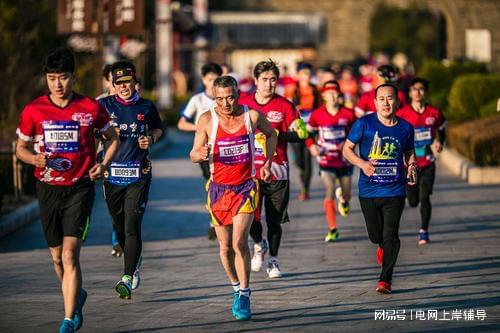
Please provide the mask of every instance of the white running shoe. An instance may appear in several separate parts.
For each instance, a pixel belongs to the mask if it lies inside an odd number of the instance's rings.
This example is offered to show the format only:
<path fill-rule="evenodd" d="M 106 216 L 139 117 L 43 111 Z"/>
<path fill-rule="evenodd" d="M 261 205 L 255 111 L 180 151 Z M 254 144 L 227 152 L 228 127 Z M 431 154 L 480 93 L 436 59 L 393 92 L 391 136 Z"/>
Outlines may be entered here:
<path fill-rule="evenodd" d="M 262 268 L 262 267 L 264 260 L 265 254 L 267 253 L 268 249 L 268 245 L 267 240 L 263 239 L 263 241 L 259 244 L 254 244 L 254 253 L 251 260 L 251 270 L 255 272 L 259 272 Z"/>
<path fill-rule="evenodd" d="M 280 278 L 282 277 L 282 273 L 279 266 L 279 263 L 278 259 L 274 259 L 274 260 L 268 262 L 267 273 L 269 278 Z"/>
<path fill-rule="evenodd" d="M 132 278 L 132 282 L 131 286 L 132 290 L 136 290 L 139 287 L 141 278 L 140 275 L 140 270 L 142 263 L 142 256 L 140 256 L 135 270 Z"/>
<path fill-rule="evenodd" d="M 335 196 L 338 202 L 339 201 L 342 199 L 342 189 L 340 186 L 336 188 L 335 192 Z"/>

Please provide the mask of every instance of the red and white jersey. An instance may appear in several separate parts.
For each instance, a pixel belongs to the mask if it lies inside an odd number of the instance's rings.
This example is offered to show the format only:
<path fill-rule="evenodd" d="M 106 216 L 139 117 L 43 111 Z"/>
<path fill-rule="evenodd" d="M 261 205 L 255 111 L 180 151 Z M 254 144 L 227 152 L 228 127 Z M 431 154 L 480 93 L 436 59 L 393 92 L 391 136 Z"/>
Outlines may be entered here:
<path fill-rule="evenodd" d="M 244 122 L 240 128 L 234 133 L 226 132 L 219 124 L 219 118 L 213 106 L 210 110 L 212 118 L 212 127 L 209 140 L 210 147 L 212 147 L 209 156 L 211 175 L 211 180 L 217 184 L 232 185 L 239 185 L 251 178 L 255 176 L 254 155 L 254 137 L 251 124 L 250 113 L 248 107 L 244 107 Z"/>
<path fill-rule="evenodd" d="M 44 153 L 48 156 L 46 168 L 35 168 L 35 177 L 44 182 L 53 185 L 70 186 L 82 179 L 88 178 L 88 171 L 95 164 L 96 156 L 96 150 L 93 132 L 95 128 L 104 131 L 109 125 L 109 115 L 103 106 L 93 99 L 74 93 L 71 101 L 66 106 L 62 108 L 54 104 L 47 95 L 40 96 L 27 105 L 21 113 L 17 132 L 19 139 L 29 142 L 33 142 L 35 151 L 39 153 Z"/>
<path fill-rule="evenodd" d="M 320 148 L 321 153 L 318 159 L 319 167 L 330 168 L 341 168 L 351 166 L 344 158 L 342 154 L 342 149 L 348 134 L 353 124 L 356 120 L 353 110 L 345 107 L 340 107 L 339 111 L 334 115 L 330 114 L 327 110 L 326 106 L 322 106 L 313 111 L 309 120 L 308 127 L 308 131 L 313 132 L 318 132 L 316 143 Z M 312 143 L 313 139 L 308 139 L 305 144 L 309 147 Z"/>
<path fill-rule="evenodd" d="M 241 105 L 245 105 L 252 109 L 259 111 L 264 115 L 274 129 L 280 132 L 285 132 L 290 131 L 290 127 L 295 120 L 299 118 L 298 112 L 290 101 L 279 95 L 275 94 L 270 101 L 262 105 L 256 101 L 254 93 L 240 95 L 238 103 Z M 272 176 L 272 180 L 289 180 L 289 166 L 287 152 L 288 143 L 284 140 L 278 138 L 278 141 L 275 155 L 273 156 L 271 168 Z M 255 135 L 255 162 L 257 170 L 257 177 L 260 178 L 260 169 L 266 161 L 266 137 L 261 133 L 257 131 Z"/>
<path fill-rule="evenodd" d="M 362 94 L 355 107 L 356 112 L 362 113 L 364 115 L 371 113 L 376 112 L 375 101 L 375 90 L 371 90 Z M 400 102 L 400 108 L 406 105 L 406 98 L 404 93 L 400 90 L 398 90 L 398 98 Z"/>
<path fill-rule="evenodd" d="M 435 161 L 435 157 L 432 151 L 431 146 L 436 136 L 436 132 L 445 128 L 446 124 L 446 119 L 440 110 L 433 106 L 426 104 L 422 114 L 416 112 L 412 107 L 410 103 L 405 106 L 397 110 L 396 115 L 408 122 L 415 128 L 414 142 L 416 159 L 417 166 L 421 168 L 427 167 Z"/>

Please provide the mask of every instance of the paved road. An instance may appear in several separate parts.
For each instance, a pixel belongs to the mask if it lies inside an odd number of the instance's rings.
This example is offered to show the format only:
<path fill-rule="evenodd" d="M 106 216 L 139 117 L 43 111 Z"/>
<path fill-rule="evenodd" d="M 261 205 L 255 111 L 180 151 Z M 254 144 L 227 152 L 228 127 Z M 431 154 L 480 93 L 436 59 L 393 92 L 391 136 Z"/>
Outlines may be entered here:
<path fill-rule="evenodd" d="M 204 191 L 198 167 L 186 159 L 190 146 L 190 136 L 176 134 L 171 137 L 175 143 L 155 160 L 154 169 L 155 180 L 151 189 L 150 201 L 143 225 L 144 257 L 142 285 L 129 302 L 118 299 L 113 288 L 121 273 L 121 260 L 110 256 L 110 224 L 101 195 L 97 196 L 90 236 L 82 252 L 84 284 L 89 293 L 82 332 L 181 332 L 202 331 L 206 332 L 259 331 L 288 332 L 292 330 L 314 332 L 454 332 L 500 331 L 500 186 L 469 186 L 440 167 L 434 197 L 431 244 L 420 248 L 415 242 L 419 220 L 418 209 L 407 209 L 403 216 L 401 232 L 402 248 L 395 272 L 392 296 L 379 295 L 374 291 L 379 270 L 375 262 L 375 245 L 369 243 L 357 200 L 353 200 L 352 214 L 339 220 L 341 240 L 335 244 L 323 242 L 326 226 L 322 211 L 322 191 L 318 176 L 313 181 L 312 199 L 304 204 L 297 201 L 297 173 L 293 170 L 293 186 L 290 210 L 292 222 L 285 227 L 280 256 L 285 274 L 282 280 L 269 280 L 263 272 L 252 274 L 254 318 L 249 322 L 235 322 L 230 315 L 231 290 L 219 263 L 216 243 L 206 240 L 207 217 L 204 208 Z M 0 241 L 0 332 L 55 332 L 62 317 L 62 301 L 39 223 L 34 223 Z M 374 319 L 376 310 L 384 310 L 388 319 L 392 310 L 399 310 L 399 321 Z M 437 310 L 438 320 L 416 320 L 417 310 L 424 310 L 425 315 Z M 464 320 L 464 312 L 475 315 L 472 320 Z M 481 320 L 481 310 L 486 311 L 486 318 Z M 449 320 L 454 312 L 457 320 Z"/>

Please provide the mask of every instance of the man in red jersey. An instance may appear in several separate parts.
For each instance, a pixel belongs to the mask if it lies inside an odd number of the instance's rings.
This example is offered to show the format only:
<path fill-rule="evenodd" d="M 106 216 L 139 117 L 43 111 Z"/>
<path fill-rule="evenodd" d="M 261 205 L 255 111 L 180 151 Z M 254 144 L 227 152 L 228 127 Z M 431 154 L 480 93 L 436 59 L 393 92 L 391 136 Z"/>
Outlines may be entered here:
<path fill-rule="evenodd" d="M 350 129 L 356 119 L 352 110 L 342 106 L 340 84 L 336 81 L 327 81 L 320 92 L 324 101 L 324 105 L 313 111 L 309 120 L 308 127 L 308 131 L 312 136 L 306 140 L 306 146 L 310 149 L 311 155 L 317 158 L 320 169 L 320 175 L 325 188 L 324 210 L 329 230 L 325 238 L 325 242 L 333 242 L 337 240 L 339 236 L 336 220 L 335 196 L 337 196 L 339 213 L 343 216 L 348 215 L 350 208 L 349 201 L 351 197 L 351 179 L 353 168 L 351 164 L 346 161 L 342 155 L 342 149 Z M 340 185 L 336 192 L 335 187 L 336 177 L 339 181 Z"/>
<path fill-rule="evenodd" d="M 367 114 L 376 112 L 375 105 L 375 88 L 373 90 L 363 93 L 360 97 L 354 109 L 355 115 L 359 118 Z M 389 83 L 394 84 L 397 80 L 397 71 L 393 66 L 389 65 L 383 65 L 378 68 L 377 73 L 380 83 L 378 84 Z M 399 107 L 406 105 L 406 98 L 404 93 L 400 90 L 398 90 L 398 98 L 400 105 Z"/>
<path fill-rule="evenodd" d="M 255 179 L 254 152 L 254 133 L 257 129 L 266 136 L 266 156 L 260 171 L 260 177 L 265 181 L 271 180 L 271 159 L 276 149 L 277 137 L 275 131 L 261 113 L 238 104 L 238 92 L 236 80 L 229 76 L 221 76 L 214 81 L 214 91 L 216 106 L 212 106 L 209 112 L 205 112 L 199 119 L 192 149 L 190 155 L 192 162 L 199 163 L 208 159 L 210 163 L 211 177 L 208 186 L 207 206 L 215 228 L 220 247 L 220 258 L 225 271 L 233 287 L 233 297 L 232 314 L 239 320 L 247 320 L 251 318 L 249 281 L 250 273 L 250 252 L 248 246 L 248 235 L 258 203 L 258 184 Z"/>
<path fill-rule="evenodd" d="M 433 144 L 436 152 L 441 152 L 445 141 L 445 131 L 446 121 L 441 111 L 437 108 L 426 103 L 425 99 L 428 89 L 428 81 L 421 78 L 415 78 L 410 83 L 409 90 L 410 103 L 397 111 L 396 116 L 402 118 L 414 126 L 415 130 L 415 148 L 416 162 L 418 169 L 417 185 L 411 186 L 407 186 L 407 195 L 408 201 L 411 207 L 416 207 L 420 202 L 421 225 L 418 242 L 419 245 L 426 245 L 429 241 L 428 228 L 431 216 L 432 206 L 429 198 L 433 191 L 433 187 L 435 176 L 435 158 L 432 147 Z"/>
<path fill-rule="evenodd" d="M 271 60 L 259 62 L 254 69 L 254 79 L 257 88 L 255 92 L 241 96 L 239 100 L 240 105 L 245 105 L 262 113 L 278 134 L 278 142 L 276 152 L 273 157 L 271 166 L 272 176 L 272 182 L 264 182 L 259 178 L 261 198 L 254 222 L 250 230 L 250 234 L 255 243 L 252 259 L 252 270 L 257 272 L 261 270 L 266 252 L 270 250 L 270 257 L 268 262 L 267 271 L 269 278 L 280 278 L 282 274 L 277 256 L 282 234 L 281 224 L 289 221 L 287 210 L 289 199 L 289 167 L 287 153 L 288 141 L 301 141 L 307 137 L 307 132 L 305 126 L 293 104 L 283 97 L 275 93 L 279 76 L 279 70 L 276 64 Z M 255 143 L 256 148 L 255 155 L 255 165 L 258 170 L 263 166 L 267 155 L 265 150 L 266 144 L 264 133 L 257 133 Z M 264 204 L 266 212 L 266 221 L 268 229 L 268 243 L 262 236 L 263 230 L 261 222 L 261 216 L 262 204 Z"/>
<path fill-rule="evenodd" d="M 17 132 L 19 139 L 17 143 L 16 154 L 23 162 L 35 165 L 35 176 L 38 180 L 36 186 L 40 210 L 40 217 L 46 240 L 53 260 L 55 272 L 62 285 L 65 316 L 60 328 L 60 332 L 72 332 L 79 329 L 82 323 L 82 309 L 87 293 L 81 288 L 82 280 L 79 260 L 81 244 L 88 234 L 89 221 L 94 199 L 94 180 L 100 177 L 113 158 L 119 143 L 114 129 L 109 127 L 109 116 L 105 109 L 92 99 L 73 92 L 72 88 L 75 80 L 75 63 L 73 54 L 67 48 L 59 48 L 50 52 L 46 58 L 44 68 L 49 94 L 38 97 L 26 106 L 21 114 Z M 106 153 L 102 162 L 95 164 L 96 152 L 93 132 L 96 128 L 111 140 L 110 148 Z"/>

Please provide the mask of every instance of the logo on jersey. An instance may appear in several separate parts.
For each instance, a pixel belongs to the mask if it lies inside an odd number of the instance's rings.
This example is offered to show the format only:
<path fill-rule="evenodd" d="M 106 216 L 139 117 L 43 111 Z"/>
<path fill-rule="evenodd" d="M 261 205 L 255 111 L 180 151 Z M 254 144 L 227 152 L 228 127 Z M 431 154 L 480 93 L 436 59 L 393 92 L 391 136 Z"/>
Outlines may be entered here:
<path fill-rule="evenodd" d="M 145 119 L 145 115 L 143 114 L 137 114 L 137 120 L 142 121 L 146 120 Z"/>
<path fill-rule="evenodd" d="M 126 124 L 120 124 L 120 130 L 126 131 L 128 127 L 128 125 Z"/>
<path fill-rule="evenodd" d="M 278 123 L 283 121 L 284 117 L 284 116 L 281 112 L 275 111 L 269 111 L 267 115 L 267 120 L 270 122 Z"/>
<path fill-rule="evenodd" d="M 426 125 L 432 125 L 430 126 L 434 125 L 435 121 L 435 118 L 433 117 L 427 117 L 425 120 Z"/>
<path fill-rule="evenodd" d="M 344 118 L 340 118 L 338 121 L 338 124 L 343 126 L 347 126 L 348 124 L 348 119 Z"/>
<path fill-rule="evenodd" d="M 92 125 L 94 120 L 92 114 L 88 113 L 74 113 L 72 116 L 72 120 L 75 121 L 79 122 L 80 126 L 90 126 Z"/>
<path fill-rule="evenodd" d="M 138 125 L 134 122 L 135 123 L 130 124 L 129 126 L 132 132 L 136 132 L 137 128 Z"/>
<path fill-rule="evenodd" d="M 72 165 L 71 161 L 69 159 L 61 158 L 54 158 L 52 159 L 48 159 L 46 165 L 47 167 L 60 172 L 66 171 L 70 169 Z"/>

